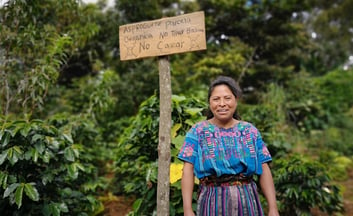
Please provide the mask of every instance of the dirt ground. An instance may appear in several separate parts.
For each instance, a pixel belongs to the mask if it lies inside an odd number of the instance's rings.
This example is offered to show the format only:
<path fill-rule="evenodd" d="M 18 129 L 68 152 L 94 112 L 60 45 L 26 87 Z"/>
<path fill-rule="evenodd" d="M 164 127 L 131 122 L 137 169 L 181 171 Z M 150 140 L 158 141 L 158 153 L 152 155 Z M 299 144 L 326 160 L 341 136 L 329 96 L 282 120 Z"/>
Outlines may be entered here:
<path fill-rule="evenodd" d="M 123 216 L 127 215 L 132 209 L 132 206 L 134 201 L 132 198 L 128 198 L 121 196 L 115 196 L 115 198 L 109 201 L 104 202 L 105 210 L 103 214 L 103 216 Z"/>
<path fill-rule="evenodd" d="M 132 206 L 134 201 L 132 198 L 127 198 L 120 196 L 119 196 L 111 200 L 104 203 L 105 207 L 104 216 L 124 216 L 129 212 L 132 210 Z M 343 214 L 339 214 L 339 215 L 348 216 L 352 216 L 353 214 L 353 169 L 352 169 L 348 171 L 349 175 L 349 178 L 345 181 L 341 183 L 344 187 L 344 194 L 343 192 L 344 200 L 344 207 L 345 211 Z M 322 212 L 321 212 L 317 209 L 313 209 L 312 211 L 312 215 L 315 216 L 327 216 L 329 215 Z"/>

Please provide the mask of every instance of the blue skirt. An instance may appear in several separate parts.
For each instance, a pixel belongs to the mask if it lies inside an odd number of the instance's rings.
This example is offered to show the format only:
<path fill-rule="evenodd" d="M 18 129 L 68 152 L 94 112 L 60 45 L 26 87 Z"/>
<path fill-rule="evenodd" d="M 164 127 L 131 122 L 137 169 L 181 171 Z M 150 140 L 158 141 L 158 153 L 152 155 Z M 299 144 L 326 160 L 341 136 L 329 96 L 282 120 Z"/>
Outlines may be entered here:
<path fill-rule="evenodd" d="M 264 214 L 259 198 L 256 183 L 252 181 L 246 184 L 240 185 L 229 185 L 215 186 L 199 185 L 199 195 L 197 205 L 197 216 L 263 216 Z"/>

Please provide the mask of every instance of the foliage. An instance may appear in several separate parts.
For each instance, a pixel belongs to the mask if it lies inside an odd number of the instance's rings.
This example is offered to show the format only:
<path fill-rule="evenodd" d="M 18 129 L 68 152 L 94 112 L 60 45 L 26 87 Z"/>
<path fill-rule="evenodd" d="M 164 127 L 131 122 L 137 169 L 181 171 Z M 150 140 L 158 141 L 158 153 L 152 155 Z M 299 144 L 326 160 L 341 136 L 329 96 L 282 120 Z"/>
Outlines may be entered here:
<path fill-rule="evenodd" d="M 0 174 L 0 182 L 1 187 L 0 191 L 4 198 L 0 202 L 0 206 L 1 212 L 7 215 L 21 215 L 25 214 L 34 215 L 85 215 L 102 210 L 102 205 L 95 197 L 97 189 L 103 185 L 98 185 L 97 170 L 93 163 L 93 159 L 87 151 L 90 147 L 85 142 L 85 138 L 94 136 L 94 132 L 90 127 L 90 123 L 81 119 L 73 119 L 69 120 L 58 116 L 45 121 L 41 120 L 17 120 L 11 121 L 1 118 L 1 129 L 0 133 L 1 143 L 0 165 L 1 169 Z"/>
<path fill-rule="evenodd" d="M 288 88 L 293 90 L 287 91 L 288 102 L 286 106 L 288 110 L 288 120 L 293 123 L 302 131 L 310 135 L 311 142 L 308 142 L 308 147 L 321 150 L 325 149 L 338 151 L 345 155 L 351 155 L 353 150 L 352 136 L 350 132 L 353 126 L 353 120 L 351 112 L 353 104 L 352 100 L 353 96 L 352 94 L 353 90 L 351 84 L 353 82 L 351 70 L 334 70 L 320 77 L 312 77 L 305 73 L 301 73 L 288 83 Z"/>
<path fill-rule="evenodd" d="M 129 62 L 122 63 L 114 69 L 120 74 L 120 78 L 119 82 L 116 82 L 114 87 L 115 93 L 119 99 L 119 104 L 116 115 L 119 116 L 129 117 L 135 115 L 138 111 L 140 105 L 144 101 L 157 92 L 158 92 L 159 81 L 158 72 L 158 64 L 157 59 L 143 59 L 133 63 Z"/>
<path fill-rule="evenodd" d="M 318 130 L 324 129 L 327 125 L 328 117 L 328 113 L 322 105 L 323 98 L 322 91 L 324 87 L 319 85 L 311 75 L 305 72 L 301 72 L 296 75 L 292 79 L 287 81 L 287 101 L 286 108 L 288 111 L 287 119 L 301 131 L 306 132 L 313 130 Z"/>
<path fill-rule="evenodd" d="M 167 5 L 175 1 L 161 0 L 153 0 L 149 1 L 139 0 L 136 2 L 132 2 L 128 0 L 119 0 L 121 1 L 117 1 L 117 5 L 116 6 L 124 15 L 124 19 L 129 23 L 142 21 L 149 20 L 158 19 L 162 17 L 162 4 Z"/>
<path fill-rule="evenodd" d="M 317 145 L 312 145 L 312 147 L 320 147 L 330 149 L 341 153 L 346 156 L 349 156 L 353 154 L 353 135 L 351 132 L 353 128 L 353 120 L 352 116 L 347 113 L 342 113 L 344 114 L 338 115 L 334 118 L 334 122 L 322 132 L 317 134 L 317 138 L 318 142 Z"/>
<path fill-rule="evenodd" d="M 347 171 L 348 168 L 352 166 L 353 162 L 349 157 L 344 156 L 340 155 L 340 153 L 333 151 L 322 151 L 319 156 L 319 162 L 325 165 L 331 178 L 337 182 L 341 182 L 347 180 L 349 177 Z"/>
<path fill-rule="evenodd" d="M 67 0 L 63 2 L 51 1 L 50 0 L 42 1 L 35 0 L 28 4 L 25 1 L 9 0 L 1 10 L 0 52 L 4 58 L 0 61 L 1 91 L 5 93 L 1 95 L 1 112 L 6 115 L 11 112 L 28 113 L 35 114 L 42 110 L 47 96 L 48 92 L 58 79 L 60 67 L 64 65 L 71 54 L 73 54 L 75 49 L 83 46 L 85 41 L 97 32 L 97 26 L 91 23 L 82 24 L 77 21 L 79 13 L 78 5 L 76 1 Z M 20 104 L 20 106 L 14 105 L 15 104 Z"/>
<path fill-rule="evenodd" d="M 134 215 L 143 215 L 147 213 L 153 212 L 156 206 L 157 167 L 158 128 L 159 100 L 155 95 L 141 104 L 140 111 L 136 117 L 131 120 L 131 125 L 124 132 L 120 140 L 119 147 L 116 152 L 117 160 L 115 163 L 116 182 L 118 183 L 117 193 L 135 194 L 138 198 L 134 205 Z M 206 107 L 204 103 L 195 99 L 182 96 L 173 95 L 172 100 L 172 119 L 173 123 L 172 132 L 172 143 L 171 148 L 172 162 L 178 162 L 176 156 L 183 142 L 187 130 L 196 122 L 204 118 L 201 113 Z M 171 211 L 176 213 L 181 213 L 182 207 L 182 203 L 180 195 L 180 181 L 171 185 Z"/>
<path fill-rule="evenodd" d="M 294 72 L 299 71 L 302 61 L 306 61 L 301 56 L 304 50 L 310 49 L 308 38 L 305 33 L 304 25 L 291 19 L 294 12 L 306 10 L 309 8 L 307 1 L 301 0 L 280 3 L 276 1 L 246 1 L 242 0 L 236 1 L 220 1 L 208 0 L 206 1 L 199 1 L 202 10 L 206 11 L 206 26 L 208 38 L 216 43 L 232 43 L 231 38 L 239 38 L 241 42 L 248 46 L 253 54 L 246 58 L 250 60 L 250 64 L 247 66 L 249 71 L 241 84 L 244 88 L 252 87 L 259 88 L 272 81 L 282 82 L 292 76 Z"/>
<path fill-rule="evenodd" d="M 267 88 L 267 92 L 261 95 L 258 104 L 253 104 L 245 103 L 246 100 L 252 100 L 247 98 L 244 99 L 243 103 L 239 103 L 238 108 L 237 108 L 242 119 L 243 120 L 250 122 L 256 126 L 261 132 L 263 138 L 268 147 L 272 157 L 279 157 L 286 154 L 292 150 L 293 146 L 290 136 L 292 128 L 287 125 L 286 114 L 286 94 L 283 88 L 275 84 L 270 84 Z"/>
<path fill-rule="evenodd" d="M 318 207 L 323 211 L 331 214 L 335 212 L 339 212 L 343 210 L 342 196 L 339 192 L 339 188 L 330 182 L 331 180 L 330 176 L 326 173 L 326 169 L 324 165 L 300 154 L 295 154 L 288 157 L 275 160 L 273 167 L 275 185 L 277 192 L 277 196 L 280 206 L 279 206 L 281 214 L 286 215 L 311 215 L 309 210 L 313 207 Z"/>
<path fill-rule="evenodd" d="M 353 104 L 352 100 L 353 96 L 351 92 L 353 92 L 351 84 L 353 80 L 352 76 L 353 74 L 351 70 L 346 71 L 340 70 L 334 70 L 320 77 L 314 77 L 304 72 L 300 73 L 287 82 L 287 88 L 288 88 L 286 109 L 288 109 L 288 120 L 292 122 L 301 130 L 307 132 L 314 130 L 325 130 L 330 125 L 335 124 L 336 119 L 341 119 L 343 114 L 349 111 Z"/>
<path fill-rule="evenodd" d="M 353 105 L 353 88 L 352 84 L 353 80 L 353 70 L 346 70 L 338 69 L 329 72 L 324 76 L 318 78 L 318 82 L 322 95 L 326 98 L 322 102 L 323 107 L 328 111 L 335 113 L 347 112 Z"/>
<path fill-rule="evenodd" d="M 325 73 L 342 66 L 342 62 L 347 62 L 348 56 L 352 55 L 353 49 L 351 38 L 351 31 L 352 25 L 350 21 L 352 17 L 353 2 L 349 0 L 332 1 L 320 0 L 316 0 L 316 9 L 312 11 L 311 15 L 307 21 L 308 31 L 317 35 L 313 40 L 318 46 L 318 50 L 313 57 L 315 59 L 321 58 L 321 67 L 322 69 L 317 72 Z"/>
<path fill-rule="evenodd" d="M 244 76 L 244 72 L 247 68 L 247 64 L 251 63 L 252 53 L 252 49 L 245 44 L 241 42 L 238 38 L 229 38 L 229 44 L 222 44 L 218 46 L 210 46 L 205 57 L 196 62 L 193 66 L 194 75 L 189 78 L 192 80 L 202 80 L 209 81 L 210 79 L 219 75 L 225 75 L 235 77 L 239 79 L 239 80 Z"/>

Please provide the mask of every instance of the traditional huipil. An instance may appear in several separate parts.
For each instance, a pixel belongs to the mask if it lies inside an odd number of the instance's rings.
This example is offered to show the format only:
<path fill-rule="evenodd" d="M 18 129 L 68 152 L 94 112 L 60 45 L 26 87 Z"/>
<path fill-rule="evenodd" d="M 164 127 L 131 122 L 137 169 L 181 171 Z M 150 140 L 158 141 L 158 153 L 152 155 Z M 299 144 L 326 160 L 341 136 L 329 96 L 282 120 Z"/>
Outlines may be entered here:
<path fill-rule="evenodd" d="M 178 155 L 179 159 L 186 162 L 192 163 L 194 167 L 194 174 L 200 181 L 197 205 L 197 215 L 200 216 L 244 216 L 248 215 L 253 216 L 264 215 L 258 195 L 256 183 L 252 179 L 252 175 L 262 175 L 262 164 L 272 160 L 271 156 L 257 128 L 250 123 L 241 121 L 232 127 L 227 129 L 219 127 L 205 120 L 196 124 L 190 129 L 186 135 L 185 141 Z"/>

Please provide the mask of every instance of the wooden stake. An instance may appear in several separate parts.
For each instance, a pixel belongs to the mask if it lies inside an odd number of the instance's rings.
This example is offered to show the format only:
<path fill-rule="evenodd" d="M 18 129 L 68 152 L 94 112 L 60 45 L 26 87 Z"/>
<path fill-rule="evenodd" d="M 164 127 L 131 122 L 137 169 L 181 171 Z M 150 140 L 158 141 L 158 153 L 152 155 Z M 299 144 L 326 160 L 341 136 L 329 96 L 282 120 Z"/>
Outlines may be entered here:
<path fill-rule="evenodd" d="M 170 168 L 171 152 L 170 148 L 171 140 L 171 104 L 172 100 L 171 79 L 169 57 L 167 56 L 159 57 L 159 75 L 160 97 L 160 109 L 159 132 L 158 157 L 158 173 L 157 196 L 157 216 L 169 216 L 169 203 L 170 185 L 169 181 L 170 177 Z"/>

